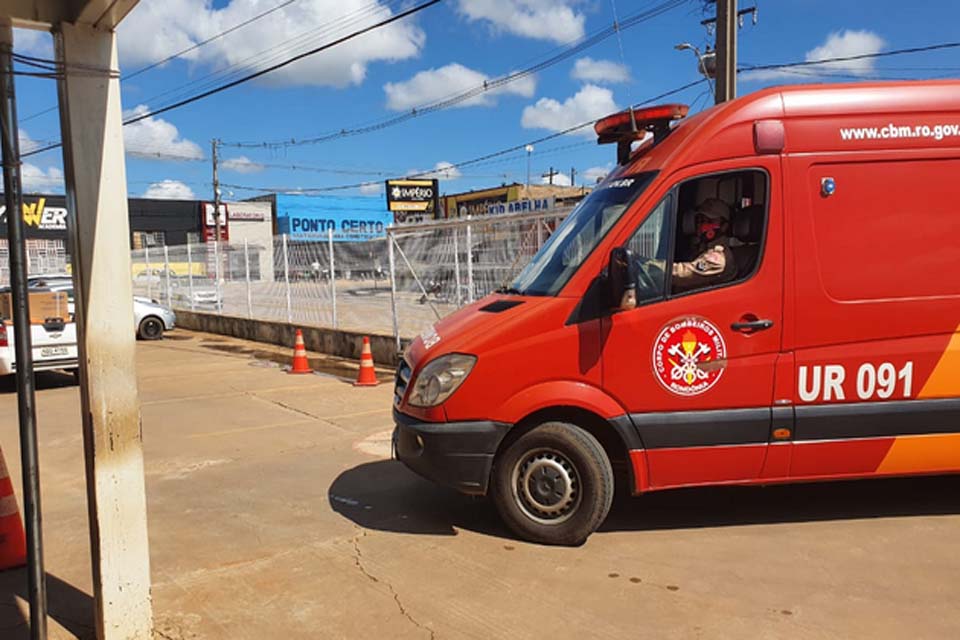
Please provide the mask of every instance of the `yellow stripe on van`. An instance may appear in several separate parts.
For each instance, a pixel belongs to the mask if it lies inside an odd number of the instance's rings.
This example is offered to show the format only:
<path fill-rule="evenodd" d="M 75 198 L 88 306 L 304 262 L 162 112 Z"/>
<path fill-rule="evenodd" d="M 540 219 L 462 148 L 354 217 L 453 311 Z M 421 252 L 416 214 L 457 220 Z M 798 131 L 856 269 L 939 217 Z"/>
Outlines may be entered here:
<path fill-rule="evenodd" d="M 933 435 L 898 436 L 875 472 L 879 474 L 901 474 L 960 470 L 960 434 L 937 434 Z"/>
<path fill-rule="evenodd" d="M 917 396 L 919 398 L 960 397 L 960 326 L 957 331 L 952 337 L 938 363 Z"/>

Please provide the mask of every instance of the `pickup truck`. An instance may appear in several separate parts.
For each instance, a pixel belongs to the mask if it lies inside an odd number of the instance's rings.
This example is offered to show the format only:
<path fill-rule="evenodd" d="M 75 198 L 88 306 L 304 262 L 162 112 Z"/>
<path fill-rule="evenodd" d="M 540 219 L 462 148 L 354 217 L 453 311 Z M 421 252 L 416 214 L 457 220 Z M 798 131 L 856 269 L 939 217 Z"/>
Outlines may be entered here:
<path fill-rule="evenodd" d="M 31 324 L 32 351 L 35 371 L 56 370 L 65 370 L 75 373 L 78 367 L 78 351 L 76 327 L 75 323 L 56 320 L 50 320 L 41 324 Z M 0 376 L 16 374 L 16 362 L 14 332 L 14 326 L 8 321 L 2 321 L 0 325 Z"/>

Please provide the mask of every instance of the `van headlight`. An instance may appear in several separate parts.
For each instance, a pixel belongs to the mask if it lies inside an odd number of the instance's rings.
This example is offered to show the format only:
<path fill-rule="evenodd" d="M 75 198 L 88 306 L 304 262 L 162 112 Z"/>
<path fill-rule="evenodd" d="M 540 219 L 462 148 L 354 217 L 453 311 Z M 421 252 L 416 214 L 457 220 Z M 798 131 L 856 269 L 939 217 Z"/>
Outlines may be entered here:
<path fill-rule="evenodd" d="M 433 407 L 439 405 L 451 396 L 459 387 L 470 373 L 477 360 L 476 356 L 461 354 L 449 354 L 436 359 L 425 366 L 417 376 L 408 400 L 409 404 L 419 407 Z"/>

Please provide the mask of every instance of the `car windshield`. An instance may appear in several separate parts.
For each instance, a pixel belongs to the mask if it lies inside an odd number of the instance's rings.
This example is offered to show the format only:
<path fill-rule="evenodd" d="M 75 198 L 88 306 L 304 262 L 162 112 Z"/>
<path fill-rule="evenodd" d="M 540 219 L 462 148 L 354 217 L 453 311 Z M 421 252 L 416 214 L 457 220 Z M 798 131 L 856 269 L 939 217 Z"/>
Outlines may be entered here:
<path fill-rule="evenodd" d="M 510 292 L 525 295 L 556 295 L 572 275 L 594 250 L 634 200 L 652 181 L 657 172 L 646 172 L 629 176 L 617 177 L 600 185 L 576 207 L 512 283 Z"/>

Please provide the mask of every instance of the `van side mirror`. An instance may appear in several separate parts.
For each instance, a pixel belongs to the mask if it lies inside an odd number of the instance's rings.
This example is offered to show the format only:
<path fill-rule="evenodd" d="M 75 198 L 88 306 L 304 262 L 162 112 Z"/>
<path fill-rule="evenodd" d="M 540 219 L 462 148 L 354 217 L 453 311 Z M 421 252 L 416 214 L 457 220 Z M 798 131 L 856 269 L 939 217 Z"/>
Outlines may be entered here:
<path fill-rule="evenodd" d="M 625 247 L 618 247 L 611 250 L 607 272 L 607 278 L 610 307 L 616 309 L 621 308 L 624 295 L 627 291 L 635 288 L 634 261 L 632 251 Z"/>

